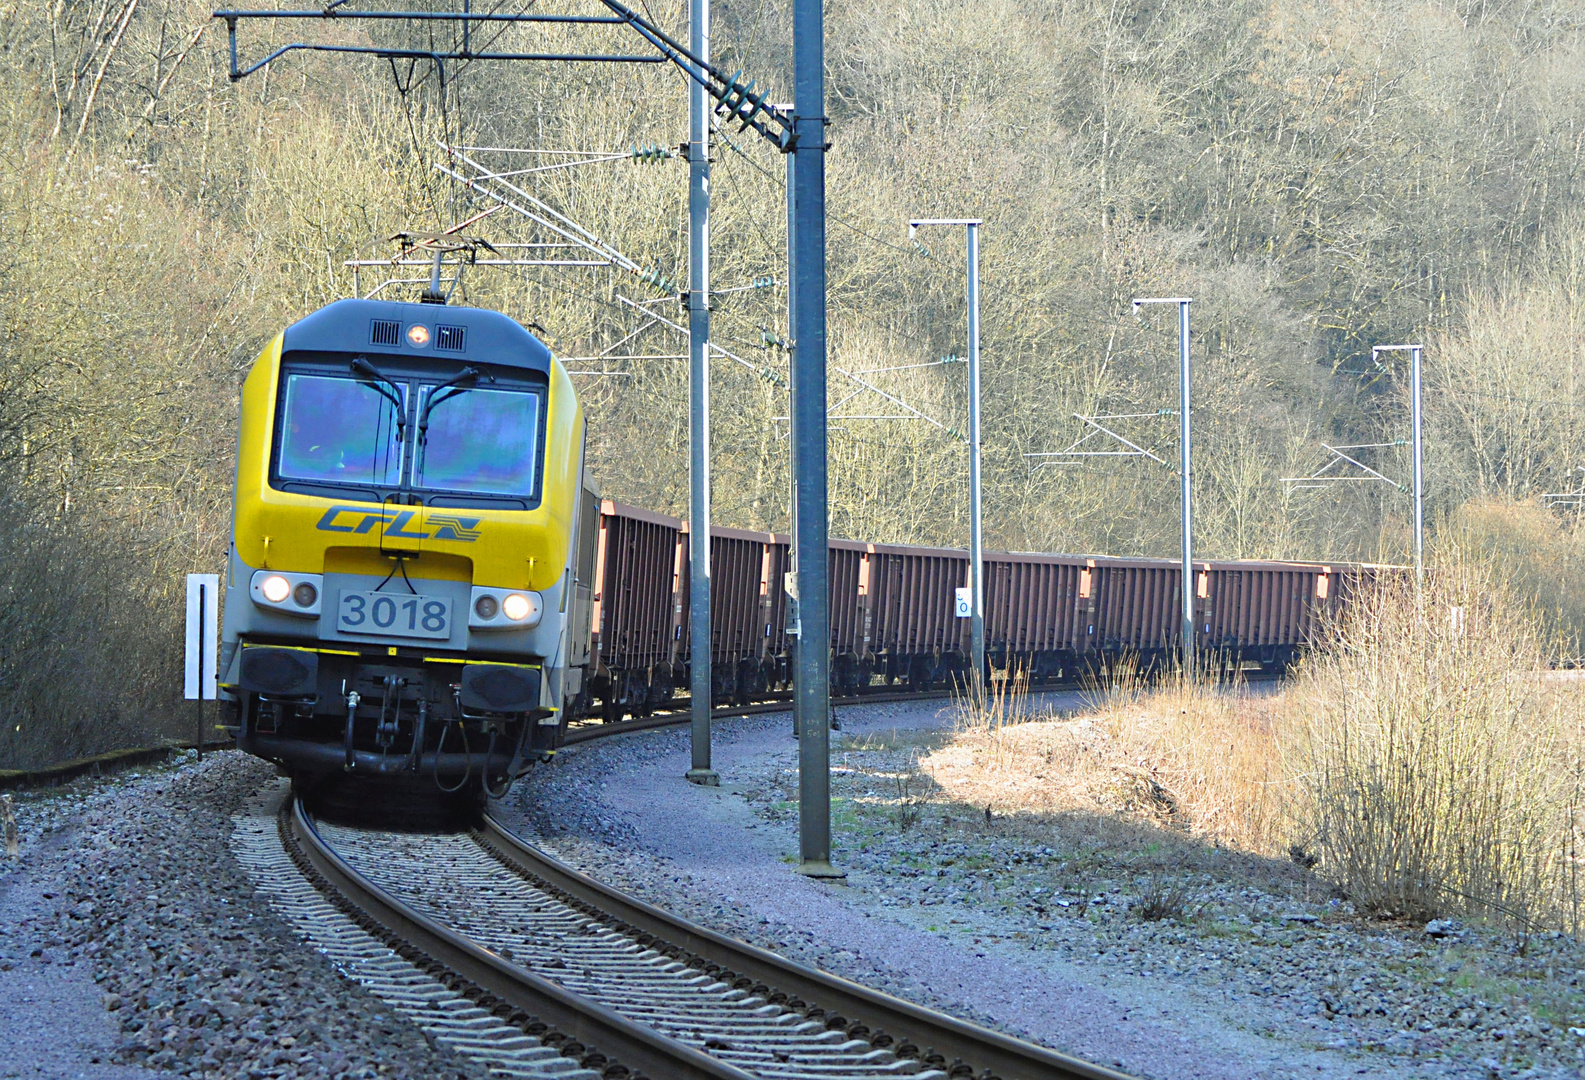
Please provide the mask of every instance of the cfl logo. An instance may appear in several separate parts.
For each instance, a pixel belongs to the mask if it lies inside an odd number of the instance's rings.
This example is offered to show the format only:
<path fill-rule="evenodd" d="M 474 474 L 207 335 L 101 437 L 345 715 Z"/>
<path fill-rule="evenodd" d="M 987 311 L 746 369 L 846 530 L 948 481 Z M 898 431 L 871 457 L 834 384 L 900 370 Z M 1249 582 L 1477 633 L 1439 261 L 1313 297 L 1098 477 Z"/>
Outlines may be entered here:
<path fill-rule="evenodd" d="M 413 528 L 418 510 L 374 510 L 353 506 L 336 506 L 329 509 L 315 526 L 320 531 L 356 534 L 366 534 L 381 525 L 380 534 L 386 537 L 474 542 L 483 534 L 479 527 L 481 519 L 445 514 L 431 514 L 421 528 Z"/>

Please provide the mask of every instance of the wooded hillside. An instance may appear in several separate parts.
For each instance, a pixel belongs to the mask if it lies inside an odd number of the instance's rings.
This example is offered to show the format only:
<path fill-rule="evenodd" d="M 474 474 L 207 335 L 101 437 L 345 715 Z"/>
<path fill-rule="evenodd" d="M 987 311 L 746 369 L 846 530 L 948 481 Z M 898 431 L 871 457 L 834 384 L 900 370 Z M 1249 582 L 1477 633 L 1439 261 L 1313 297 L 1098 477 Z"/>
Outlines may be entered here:
<path fill-rule="evenodd" d="M 981 216 L 987 545 L 1025 549 L 1166 555 L 1176 553 L 1177 477 L 1149 460 L 1109 458 L 1071 466 L 1024 455 L 1062 450 L 1083 432 L 1073 414 L 1151 414 L 1176 406 L 1176 325 L 1165 308 L 1137 321 L 1128 304 L 1137 295 L 1194 296 L 1197 543 L 1204 556 L 1405 560 L 1409 498 L 1382 482 L 1293 491 L 1279 481 L 1323 464 L 1322 444 L 1393 443 L 1408 437 L 1405 367 L 1371 362 L 1371 344 L 1426 341 L 1428 499 L 1438 527 L 1539 571 L 1549 606 L 1572 611 L 1573 521 L 1536 500 L 1583 484 L 1585 215 L 1580 198 L 1585 87 L 1581 9 L 1568 3 L 1065 3 L 1046 0 L 903 0 L 888 6 L 828 4 L 832 415 L 915 418 L 832 421 L 832 535 L 961 546 L 967 542 L 965 365 L 965 314 L 962 234 L 938 229 L 907 240 L 908 216 Z M 65 0 L 0 7 L 0 500 L 1 763 L 67 756 L 157 728 L 177 686 L 180 575 L 221 565 L 228 523 L 237 388 L 257 350 L 289 320 L 354 290 L 345 259 L 391 253 L 390 233 L 450 228 L 495 204 L 444 174 L 445 145 L 616 152 L 685 140 L 684 79 L 667 66 L 448 64 L 295 53 L 235 86 L 227 81 L 225 27 L 190 0 Z M 638 314 L 635 302 L 680 325 L 685 315 L 654 278 L 685 281 L 685 163 L 628 159 L 520 176 L 513 181 L 628 256 L 652 278 L 607 268 L 471 269 L 457 296 L 537 324 L 564 357 L 629 356 L 573 364 L 592 419 L 592 463 L 608 495 L 676 513 L 686 502 L 686 363 L 679 334 Z M 728 126 L 714 148 L 713 269 L 720 357 L 714 365 L 716 502 L 721 523 L 783 530 L 787 521 L 785 197 L 781 156 Z M 779 0 L 717 0 L 715 60 L 789 95 L 789 13 Z M 295 39 L 450 47 L 441 27 L 286 21 L 243 25 L 244 60 Z M 636 51 L 617 29 L 482 29 L 497 46 Z M 1130 439 L 1174 459 L 1172 416 L 1117 421 Z M 469 228 L 497 244 L 546 238 L 511 210 Z M 1407 484 L 1408 451 L 1388 445 L 1364 460 Z M 686 4 L 659 0 L 648 13 L 683 35 Z"/>

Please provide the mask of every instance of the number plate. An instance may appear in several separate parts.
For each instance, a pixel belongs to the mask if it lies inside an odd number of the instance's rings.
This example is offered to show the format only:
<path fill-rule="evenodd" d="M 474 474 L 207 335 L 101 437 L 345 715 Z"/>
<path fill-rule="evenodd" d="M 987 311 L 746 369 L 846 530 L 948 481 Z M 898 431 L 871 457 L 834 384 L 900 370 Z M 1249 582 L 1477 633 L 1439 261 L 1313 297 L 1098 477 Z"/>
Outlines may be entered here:
<path fill-rule="evenodd" d="M 350 634 L 445 639 L 450 638 L 452 601 L 448 598 L 403 592 L 343 591 L 339 596 L 337 626 L 342 633 Z"/>

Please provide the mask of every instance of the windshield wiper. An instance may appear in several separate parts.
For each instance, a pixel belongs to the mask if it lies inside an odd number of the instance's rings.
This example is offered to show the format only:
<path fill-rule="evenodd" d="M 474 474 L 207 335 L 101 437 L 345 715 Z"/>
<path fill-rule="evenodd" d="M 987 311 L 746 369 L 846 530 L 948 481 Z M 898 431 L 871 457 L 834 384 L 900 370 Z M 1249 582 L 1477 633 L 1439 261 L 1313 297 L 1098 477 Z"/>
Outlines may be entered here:
<path fill-rule="evenodd" d="M 427 428 L 431 411 L 442 402 L 466 392 L 473 387 L 460 385 L 475 381 L 481 377 L 494 384 L 495 380 L 493 376 L 469 365 L 455 377 L 434 387 L 429 394 L 419 418 L 419 444 L 422 448 L 427 442 Z"/>
<path fill-rule="evenodd" d="M 397 442 L 402 442 L 404 438 L 406 418 L 404 405 L 400 393 L 400 386 L 375 368 L 366 358 L 359 356 L 352 361 L 350 367 L 354 373 L 364 376 L 364 380 L 371 384 L 371 388 L 377 391 L 391 403 L 396 414 L 397 432 Z"/>

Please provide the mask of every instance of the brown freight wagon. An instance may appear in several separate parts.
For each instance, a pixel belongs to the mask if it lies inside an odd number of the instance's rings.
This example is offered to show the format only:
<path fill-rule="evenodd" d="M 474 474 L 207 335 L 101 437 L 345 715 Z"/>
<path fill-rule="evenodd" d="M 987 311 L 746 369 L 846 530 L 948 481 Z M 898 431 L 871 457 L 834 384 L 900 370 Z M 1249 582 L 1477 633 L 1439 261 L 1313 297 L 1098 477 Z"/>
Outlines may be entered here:
<path fill-rule="evenodd" d="M 829 679 L 833 694 L 853 694 L 869 684 L 875 665 L 875 657 L 870 645 L 872 618 L 870 603 L 871 546 L 863 543 L 830 539 L 828 549 L 829 620 L 831 657 Z"/>
<path fill-rule="evenodd" d="M 1074 556 L 1025 553 L 985 553 L 984 560 L 986 652 L 991 664 L 998 667 L 1016 666 L 1037 683 L 1072 677 L 1095 651 L 1097 639 L 1094 633 L 1097 579 L 1094 560 Z"/>
<path fill-rule="evenodd" d="M 786 675 L 781 656 L 785 635 L 785 601 L 777 596 L 783 589 L 782 579 L 790 540 L 786 536 L 715 526 L 711 530 L 711 580 L 712 696 L 715 700 L 748 701 L 762 696 Z M 683 522 L 678 541 L 680 571 L 677 576 L 679 667 L 687 665 L 691 654 L 689 550 L 690 538 L 687 524 Z"/>
<path fill-rule="evenodd" d="M 1200 647 L 1222 658 L 1227 665 L 1276 672 L 1290 668 L 1302 653 L 1315 644 L 1328 619 L 1336 616 L 1362 590 L 1383 577 L 1405 574 L 1407 568 L 1369 564 L 1326 564 L 1248 560 L 1205 563 L 1196 574 L 1196 626 Z"/>
<path fill-rule="evenodd" d="M 1232 665 L 1258 664 L 1262 669 L 1281 670 L 1292 664 L 1311 641 L 1319 619 L 1334 603 L 1333 568 L 1327 565 L 1258 561 L 1213 562 L 1196 572 L 1196 630 L 1201 647 Z"/>
<path fill-rule="evenodd" d="M 1180 648 L 1181 630 L 1180 564 L 1172 560 L 1152 559 L 1096 558 L 1095 563 L 1097 607 L 1094 625 L 1098 651 L 1108 657 L 1136 655 L 1142 666 L 1148 668 L 1170 658 Z"/>
<path fill-rule="evenodd" d="M 595 590 L 592 598 L 589 692 L 602 700 L 601 713 L 607 721 L 617 720 L 625 713 L 645 714 L 672 694 L 675 651 L 674 615 L 676 560 L 681 520 L 605 499 L 601 504 L 595 555 Z"/>
<path fill-rule="evenodd" d="M 912 688 L 928 689 L 939 680 L 961 675 L 967 665 L 970 648 L 970 621 L 955 616 L 955 591 L 968 583 L 969 562 L 966 551 L 889 545 L 867 545 L 868 573 L 865 581 L 870 624 L 868 647 L 874 656 L 874 668 L 890 684 L 902 679 Z"/>
<path fill-rule="evenodd" d="M 1248 561 L 1194 562 L 1193 621 L 1196 651 L 1203 662 L 1236 667 L 1251 661 L 1270 671 L 1286 669 L 1309 643 L 1309 627 L 1316 611 L 1317 580 L 1330 574 L 1332 568 L 1318 564 Z M 1175 559 L 1093 559 L 1098 577 L 1096 613 L 1097 652 L 1108 661 L 1131 655 L 1147 670 L 1176 663 L 1181 655 L 1182 625 L 1181 563 Z"/>

